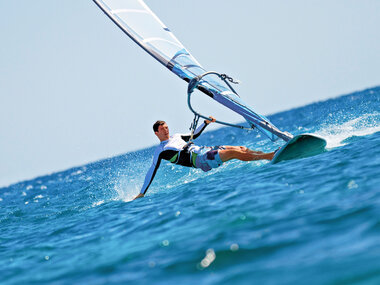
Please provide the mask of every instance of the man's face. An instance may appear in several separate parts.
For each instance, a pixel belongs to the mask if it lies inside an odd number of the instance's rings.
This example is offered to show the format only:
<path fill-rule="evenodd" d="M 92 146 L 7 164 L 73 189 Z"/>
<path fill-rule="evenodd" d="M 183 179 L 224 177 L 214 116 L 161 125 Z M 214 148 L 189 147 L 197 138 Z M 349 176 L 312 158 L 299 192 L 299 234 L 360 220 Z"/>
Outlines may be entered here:
<path fill-rule="evenodd" d="M 156 132 L 155 133 L 157 137 L 158 137 L 160 141 L 164 141 L 169 139 L 170 135 L 169 134 L 169 129 L 166 123 L 162 125 L 161 124 L 158 128 L 158 131 Z"/>

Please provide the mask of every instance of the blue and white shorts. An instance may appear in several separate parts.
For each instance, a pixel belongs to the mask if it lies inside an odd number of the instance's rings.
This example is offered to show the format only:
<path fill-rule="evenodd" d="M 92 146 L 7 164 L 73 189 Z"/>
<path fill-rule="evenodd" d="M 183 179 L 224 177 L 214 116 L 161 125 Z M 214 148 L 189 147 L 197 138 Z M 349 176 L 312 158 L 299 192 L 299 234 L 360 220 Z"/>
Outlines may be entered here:
<path fill-rule="evenodd" d="M 219 155 L 218 151 L 224 149 L 224 148 L 220 146 L 215 146 L 217 147 L 203 147 L 200 153 L 198 153 L 195 162 L 195 167 L 201 169 L 205 172 L 209 171 L 214 168 L 216 168 L 222 165 L 223 163 Z"/>

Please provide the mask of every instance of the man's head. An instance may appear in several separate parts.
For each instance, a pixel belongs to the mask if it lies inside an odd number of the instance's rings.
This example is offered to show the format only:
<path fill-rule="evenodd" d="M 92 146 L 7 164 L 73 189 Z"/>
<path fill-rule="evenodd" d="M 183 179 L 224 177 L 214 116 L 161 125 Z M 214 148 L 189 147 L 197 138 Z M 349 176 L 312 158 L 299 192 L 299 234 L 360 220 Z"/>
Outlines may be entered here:
<path fill-rule="evenodd" d="M 165 121 L 161 121 L 159 120 L 154 123 L 153 128 L 154 132 L 160 141 L 164 141 L 169 139 L 170 135 L 169 134 L 169 130 L 167 125 Z"/>

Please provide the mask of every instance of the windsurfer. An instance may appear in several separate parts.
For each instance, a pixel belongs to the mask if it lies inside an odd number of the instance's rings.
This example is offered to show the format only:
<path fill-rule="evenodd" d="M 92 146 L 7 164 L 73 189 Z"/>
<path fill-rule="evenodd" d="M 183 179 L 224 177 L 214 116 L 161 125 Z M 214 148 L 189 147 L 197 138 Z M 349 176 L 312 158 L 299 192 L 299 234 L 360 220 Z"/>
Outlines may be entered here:
<path fill-rule="evenodd" d="M 145 178 L 145 180 L 140 192 L 135 198 L 136 199 L 144 196 L 153 180 L 162 159 L 168 160 L 172 163 L 188 167 L 192 167 L 199 168 L 206 172 L 223 164 L 223 163 L 232 159 L 237 159 L 242 161 L 265 160 L 270 160 L 274 157 L 274 152 L 266 153 L 259 151 L 254 151 L 242 146 L 218 146 L 214 147 L 198 146 L 192 143 L 191 139 L 196 139 L 211 122 L 215 122 L 214 118 L 210 116 L 210 120 L 205 120 L 203 124 L 198 127 L 194 132 L 193 137 L 189 134 L 176 134 L 172 136 L 169 135 L 169 128 L 165 121 L 157 121 L 153 126 L 154 133 L 160 141 L 160 144 L 157 148 L 154 154 L 153 162 Z"/>

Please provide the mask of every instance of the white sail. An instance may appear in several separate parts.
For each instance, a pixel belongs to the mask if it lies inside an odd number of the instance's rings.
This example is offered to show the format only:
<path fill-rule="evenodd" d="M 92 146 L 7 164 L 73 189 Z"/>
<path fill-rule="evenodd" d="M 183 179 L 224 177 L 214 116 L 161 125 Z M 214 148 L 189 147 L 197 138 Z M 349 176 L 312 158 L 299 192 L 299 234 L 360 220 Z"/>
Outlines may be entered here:
<path fill-rule="evenodd" d="M 195 78 L 203 75 L 207 72 L 186 49 L 174 35 L 150 9 L 142 0 L 93 0 L 114 23 L 142 48 L 178 76 L 188 82 Z M 241 100 L 237 94 L 212 77 L 205 77 L 198 83 L 197 88 L 215 100 L 239 114 L 248 122 L 249 126 L 255 127 L 269 137 L 273 141 L 280 137 L 287 142 L 292 136 L 279 130 L 266 118 L 256 113 Z"/>

